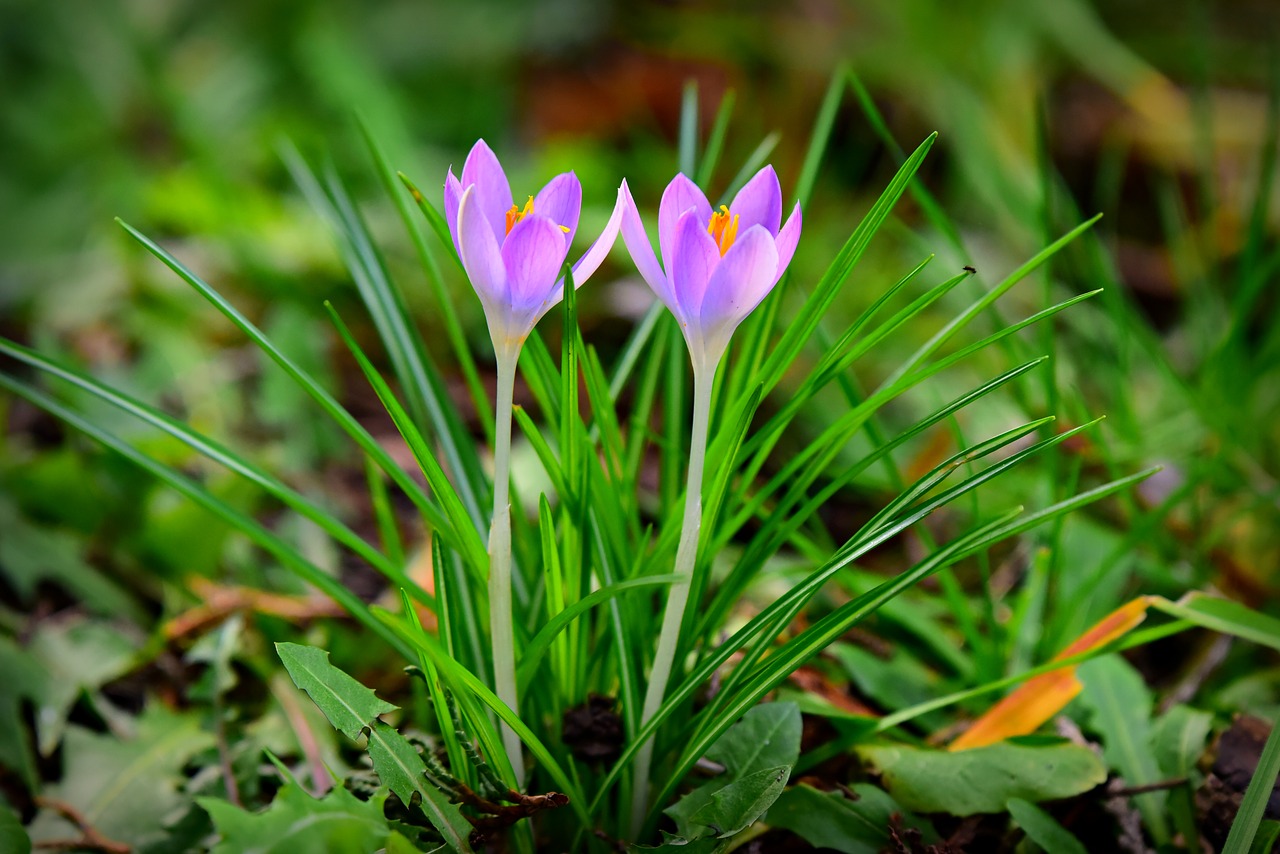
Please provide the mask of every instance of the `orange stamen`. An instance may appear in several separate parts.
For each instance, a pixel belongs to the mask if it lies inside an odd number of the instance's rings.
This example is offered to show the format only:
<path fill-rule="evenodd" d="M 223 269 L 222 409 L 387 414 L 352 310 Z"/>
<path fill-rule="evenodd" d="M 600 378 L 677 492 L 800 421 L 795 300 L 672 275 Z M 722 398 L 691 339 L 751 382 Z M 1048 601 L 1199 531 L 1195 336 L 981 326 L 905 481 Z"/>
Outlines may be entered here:
<path fill-rule="evenodd" d="M 735 242 L 739 221 L 739 215 L 731 214 L 726 205 L 720 205 L 720 212 L 713 212 L 708 225 L 708 230 L 717 244 L 722 257 Z"/>
<path fill-rule="evenodd" d="M 527 201 L 523 209 L 514 204 L 506 213 L 506 234 L 510 234 L 514 226 L 526 216 L 534 213 L 534 197 L 529 195 Z M 569 233 L 570 228 L 566 226 L 557 224 L 560 229 L 565 233 Z"/>

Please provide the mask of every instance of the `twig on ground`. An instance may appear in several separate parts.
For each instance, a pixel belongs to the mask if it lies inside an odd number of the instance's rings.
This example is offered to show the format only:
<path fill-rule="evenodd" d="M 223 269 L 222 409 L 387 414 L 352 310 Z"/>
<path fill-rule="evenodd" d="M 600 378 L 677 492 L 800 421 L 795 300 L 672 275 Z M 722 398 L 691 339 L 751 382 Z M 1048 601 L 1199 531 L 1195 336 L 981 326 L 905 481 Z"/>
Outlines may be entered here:
<path fill-rule="evenodd" d="M 110 854 L 130 854 L 132 849 L 128 844 L 112 841 L 101 835 L 75 807 L 61 800 L 40 796 L 35 799 L 36 805 L 56 812 L 79 829 L 82 835 L 79 839 L 49 840 L 34 843 L 34 847 L 45 850 L 65 851 L 88 850 Z"/>

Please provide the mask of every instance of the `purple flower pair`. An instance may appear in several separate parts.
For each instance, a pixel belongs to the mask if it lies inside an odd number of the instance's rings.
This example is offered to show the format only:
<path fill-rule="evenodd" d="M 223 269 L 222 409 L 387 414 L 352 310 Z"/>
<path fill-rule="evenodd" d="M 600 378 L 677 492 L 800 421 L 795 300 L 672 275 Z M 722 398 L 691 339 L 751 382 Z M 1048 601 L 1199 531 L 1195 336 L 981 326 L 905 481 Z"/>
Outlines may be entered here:
<path fill-rule="evenodd" d="M 642 277 L 680 322 L 696 370 L 715 369 L 737 327 L 774 287 L 791 261 L 802 227 L 798 202 L 784 226 L 781 187 L 772 166 L 765 166 L 737 194 L 731 204 L 714 211 L 702 191 L 683 174 L 678 174 L 664 191 L 659 210 L 659 264 L 625 179 L 612 215 L 600 236 L 573 267 L 574 286 L 580 286 L 596 271 L 612 247 L 619 231 Z M 483 305 L 495 347 L 500 352 L 518 349 L 540 318 L 563 297 L 562 270 L 577 228 L 581 206 L 581 185 L 574 172 L 559 174 L 523 206 L 515 204 L 505 172 L 483 139 L 472 148 L 458 179 L 450 169 L 444 189 L 445 216 L 462 263 Z"/>

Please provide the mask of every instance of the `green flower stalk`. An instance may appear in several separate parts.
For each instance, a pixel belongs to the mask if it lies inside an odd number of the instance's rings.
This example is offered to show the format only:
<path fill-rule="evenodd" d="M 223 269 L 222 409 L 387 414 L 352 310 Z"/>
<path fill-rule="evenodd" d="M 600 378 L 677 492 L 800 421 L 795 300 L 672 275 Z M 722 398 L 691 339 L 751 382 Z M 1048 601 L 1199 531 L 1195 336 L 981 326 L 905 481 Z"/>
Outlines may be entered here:
<path fill-rule="evenodd" d="M 772 166 L 764 167 L 742 188 L 730 204 L 715 212 L 701 190 L 681 173 L 666 188 L 659 207 L 659 245 L 663 261 L 659 264 L 625 180 L 619 192 L 623 211 L 621 230 L 626 246 L 643 278 L 676 318 L 687 343 L 693 370 L 693 411 L 685 504 L 674 572 L 682 578 L 670 590 L 643 707 L 642 724 L 649 721 L 661 706 L 679 642 L 698 550 L 702 511 L 701 496 L 712 391 L 717 368 L 737 327 L 776 285 L 790 262 L 799 239 L 802 219 L 798 202 L 785 225 L 780 222 L 783 208 L 780 184 Z M 647 811 L 653 743 L 650 739 L 635 756 L 631 831 L 640 832 Z"/>
<path fill-rule="evenodd" d="M 444 190 L 445 216 L 465 271 L 483 306 L 495 352 L 497 380 L 495 399 L 494 504 L 489 540 L 489 606 L 495 693 L 515 712 L 520 712 L 515 673 L 515 644 L 511 594 L 512 552 L 509 490 L 511 426 L 515 374 L 521 347 L 540 318 L 563 298 L 563 268 L 577 228 L 581 207 L 581 184 L 573 172 L 558 175 L 522 207 L 514 205 L 510 186 L 498 159 L 482 139 L 471 149 L 459 179 L 449 170 Z M 616 241 L 622 208 L 618 205 L 600 237 L 573 267 L 574 287 L 581 286 L 598 268 Z M 516 733 L 504 724 L 502 729 L 505 748 L 519 785 L 524 783 L 523 750 Z"/>

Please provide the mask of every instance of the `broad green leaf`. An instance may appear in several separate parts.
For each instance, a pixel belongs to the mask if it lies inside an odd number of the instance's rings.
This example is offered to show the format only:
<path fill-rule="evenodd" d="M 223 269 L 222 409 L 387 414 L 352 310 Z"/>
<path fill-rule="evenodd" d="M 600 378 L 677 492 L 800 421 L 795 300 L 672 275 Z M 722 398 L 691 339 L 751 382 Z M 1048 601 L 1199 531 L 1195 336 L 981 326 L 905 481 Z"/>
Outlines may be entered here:
<path fill-rule="evenodd" d="M 318 648 L 291 643 L 276 643 L 276 650 L 295 684 L 307 693 L 321 710 L 334 728 L 353 740 L 357 739 L 365 728 L 372 726 L 379 715 L 392 711 L 398 707 L 376 697 L 374 692 L 329 662 L 329 652 Z"/>
<path fill-rule="evenodd" d="M 296 782 L 289 781 L 278 793 L 268 809 L 258 813 L 250 813 L 225 801 L 212 798 L 198 798 L 197 803 L 208 812 L 220 837 L 219 844 L 212 849 L 212 854 L 296 854 L 300 852 L 328 852 L 332 854 L 367 854 L 382 847 L 389 834 L 387 822 L 383 815 L 384 792 L 363 802 L 341 786 L 335 787 L 322 799 L 311 798 Z"/>
<path fill-rule="evenodd" d="M 802 723 L 798 705 L 788 702 L 760 704 L 748 710 L 742 719 L 729 728 L 706 753 L 707 758 L 725 766 L 725 773 L 688 793 L 664 811 L 676 821 L 678 833 L 691 840 L 705 831 L 706 823 L 697 818 L 713 804 L 716 794 L 735 782 L 762 771 L 768 771 L 785 766 L 789 769 L 798 760 Z"/>
<path fill-rule="evenodd" d="M 802 722 L 798 707 L 792 702 L 762 703 L 747 711 L 739 722 L 730 727 L 706 753 L 708 759 L 723 764 L 730 778 L 736 780 L 765 769 L 794 765 L 799 756 Z"/>
<path fill-rule="evenodd" d="M 104 837 L 140 848 L 167 838 L 163 822 L 189 802 L 180 787 L 187 781 L 182 768 L 196 755 L 214 746 L 213 735 L 202 730 L 197 716 L 178 714 L 153 701 L 136 721 L 136 730 L 131 738 L 123 739 L 70 726 L 63 742 L 64 765 L 61 783 L 44 789 L 45 796 L 71 805 Z M 32 838 L 36 842 L 77 837 L 79 832 L 61 816 L 44 809 L 29 827 Z"/>
<path fill-rule="evenodd" d="M 852 786 L 856 799 L 848 798 L 840 791 L 824 792 L 803 783 L 786 790 L 770 808 L 764 820 L 770 827 L 790 830 L 815 847 L 835 850 L 847 854 L 878 854 L 890 844 L 889 832 L 892 816 L 902 814 L 902 808 L 883 790 L 865 783 Z"/>
<path fill-rule="evenodd" d="M 40 624 L 27 649 L 43 672 L 38 691 L 35 719 L 40 754 L 50 755 L 61 739 L 69 713 L 78 698 L 86 692 L 93 694 L 101 686 L 123 675 L 133 667 L 139 643 L 109 624 L 85 619 L 74 619 L 65 621 L 45 621 Z"/>
<path fill-rule="evenodd" d="M 26 519 L 10 500 L 0 500 L 0 529 L 5 533 L 0 539 L 0 571 L 21 601 L 30 605 L 37 585 L 43 581 L 50 581 L 60 586 L 93 612 L 110 617 L 125 616 L 138 623 L 145 623 L 145 614 L 129 594 L 107 575 L 95 569 L 84 558 L 85 542 L 68 532 L 39 525 Z M 4 350 L 4 341 L 0 338 L 0 351 Z"/>
<path fill-rule="evenodd" d="M 40 662 L 27 650 L 21 648 L 12 638 L 0 636 L 0 672 L 5 676 L 0 681 L 0 765 L 18 772 L 24 782 L 32 792 L 38 791 L 39 779 L 30 731 L 23 708 L 26 702 L 38 703 L 40 697 L 46 691 L 49 678 Z"/>
<path fill-rule="evenodd" d="M 31 840 L 21 822 L 19 816 L 6 806 L 0 806 L 0 850 L 14 854 L 30 854 L 32 847 Z"/>
<path fill-rule="evenodd" d="M 731 837 L 753 824 L 777 799 L 782 792 L 789 778 L 791 766 L 786 765 L 773 768 L 766 768 L 747 775 L 712 793 L 710 802 L 692 816 L 692 823 L 705 826 L 711 835 L 722 839 Z"/>
<path fill-rule="evenodd" d="M 1028 837 L 1048 854 L 1087 854 L 1083 844 L 1046 812 L 1028 801 L 1015 797 L 1008 802 L 1007 808 L 1012 818 Z"/>
<path fill-rule="evenodd" d="M 1105 758 L 1110 766 L 1120 773 L 1130 787 L 1158 782 L 1161 777 L 1151 746 L 1151 719 L 1153 704 L 1151 693 L 1136 670 L 1119 656 L 1109 655 L 1081 664 L 1076 672 L 1084 686 L 1080 698 L 1092 712 L 1092 727 L 1101 734 Z M 1159 843 L 1168 839 L 1166 792 L 1150 792 L 1135 796 L 1135 801 L 1149 830 Z"/>
<path fill-rule="evenodd" d="M 898 745 L 869 745 L 857 748 L 857 753 L 881 777 L 891 796 L 905 808 L 925 813 L 946 813 L 959 816 L 1003 812 L 1009 799 L 1020 798 L 1034 803 L 1070 797 L 1087 791 L 1107 780 L 1106 768 L 1089 748 L 1064 743 L 1032 746 L 1014 743 L 1002 744 L 955 753 Z"/>
<path fill-rule="evenodd" d="M 1211 732 L 1213 717 L 1211 713 L 1182 705 L 1174 705 L 1156 721 L 1151 734 L 1151 746 L 1162 776 L 1169 779 L 1182 778 L 1193 775 Z"/>
<path fill-rule="evenodd" d="M 469 839 L 472 828 L 457 804 L 450 803 L 448 798 L 426 780 L 423 760 L 413 745 L 397 731 L 381 721 L 375 721 L 368 734 L 368 750 L 376 772 L 383 784 L 396 794 L 407 807 L 413 805 L 415 792 L 419 797 L 419 805 L 431 823 L 454 849 L 461 852 L 470 852 Z"/>

